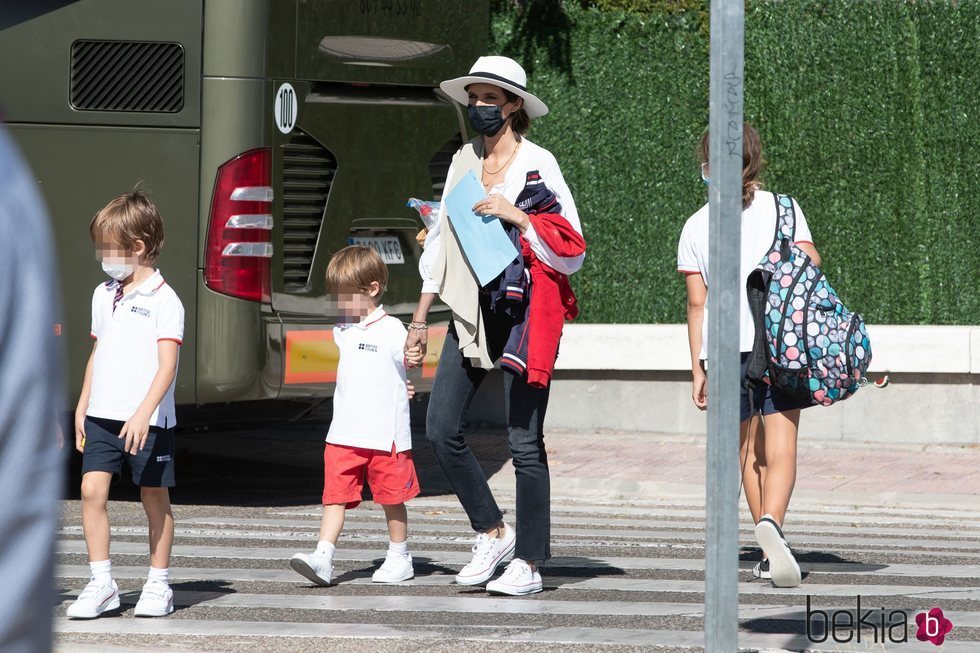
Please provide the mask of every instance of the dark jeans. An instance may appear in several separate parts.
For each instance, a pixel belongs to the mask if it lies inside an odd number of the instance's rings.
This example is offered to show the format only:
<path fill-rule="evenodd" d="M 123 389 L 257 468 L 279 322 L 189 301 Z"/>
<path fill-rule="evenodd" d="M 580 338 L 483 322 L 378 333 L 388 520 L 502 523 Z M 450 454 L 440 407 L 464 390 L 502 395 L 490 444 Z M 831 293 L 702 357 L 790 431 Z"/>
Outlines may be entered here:
<path fill-rule="evenodd" d="M 455 329 L 451 324 L 441 355 L 429 402 L 427 417 L 427 435 L 443 472 L 447 476 L 475 531 L 484 532 L 499 524 L 503 516 L 492 494 L 483 471 L 460 431 L 463 415 L 488 371 L 474 368 L 462 358 Z M 550 479 L 543 435 L 543 426 L 550 390 L 533 388 L 523 379 L 504 373 L 505 404 L 510 446 L 516 478 L 516 558 L 539 562 L 550 558 Z M 491 356 L 496 360 L 501 354 L 510 330 L 510 323 L 485 310 L 487 339 Z"/>

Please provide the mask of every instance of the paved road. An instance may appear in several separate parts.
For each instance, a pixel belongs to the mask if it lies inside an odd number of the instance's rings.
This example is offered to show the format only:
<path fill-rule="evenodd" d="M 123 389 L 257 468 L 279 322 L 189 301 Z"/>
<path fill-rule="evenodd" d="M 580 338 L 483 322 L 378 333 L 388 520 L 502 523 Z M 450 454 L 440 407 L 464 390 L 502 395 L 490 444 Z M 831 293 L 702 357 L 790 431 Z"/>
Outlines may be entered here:
<path fill-rule="evenodd" d="M 115 489 L 112 508 L 114 572 L 124 597 L 120 612 L 94 621 L 67 621 L 63 612 L 89 576 L 76 501 L 67 501 L 59 545 L 59 604 L 55 607 L 59 651 L 177 650 L 192 651 L 673 651 L 699 650 L 703 644 L 704 501 L 688 492 L 623 494 L 588 490 L 588 483 L 557 482 L 553 512 L 555 557 L 544 571 L 545 592 L 527 598 L 500 598 L 451 583 L 454 572 L 467 561 L 471 537 L 462 512 L 421 442 L 417 447 L 421 477 L 430 494 L 411 503 L 411 549 L 416 561 L 416 579 L 394 587 L 371 585 L 370 574 L 383 556 L 387 541 L 382 512 L 369 502 L 351 513 L 337 557 L 338 585 L 319 589 L 292 572 L 285 561 L 296 551 L 311 549 L 316 538 L 321 445 L 318 428 L 290 427 L 183 438 L 187 448 L 178 459 L 180 487 L 175 493 L 178 529 L 172 573 L 178 611 L 166 619 L 134 619 L 131 613 L 145 574 L 146 550 L 142 511 L 128 482 Z M 799 650 L 980 651 L 980 504 L 882 506 L 856 500 L 847 503 L 805 494 L 795 501 L 787 531 L 805 574 L 804 585 L 788 591 L 751 579 L 750 569 L 759 556 L 745 514 L 740 535 L 740 646 L 747 650 Z M 809 642 L 805 628 L 807 594 L 813 609 L 855 611 L 857 598 L 876 625 L 892 609 L 908 614 L 910 644 L 875 643 L 872 630 L 862 631 L 862 643 Z M 502 505 L 513 510 L 512 478 L 499 434 L 474 436 Z M 955 627 L 942 648 L 915 641 L 915 614 L 939 606 Z M 569 440 L 556 436 L 551 445 L 558 460 Z M 615 436 L 603 435 L 609 446 L 616 446 Z"/>

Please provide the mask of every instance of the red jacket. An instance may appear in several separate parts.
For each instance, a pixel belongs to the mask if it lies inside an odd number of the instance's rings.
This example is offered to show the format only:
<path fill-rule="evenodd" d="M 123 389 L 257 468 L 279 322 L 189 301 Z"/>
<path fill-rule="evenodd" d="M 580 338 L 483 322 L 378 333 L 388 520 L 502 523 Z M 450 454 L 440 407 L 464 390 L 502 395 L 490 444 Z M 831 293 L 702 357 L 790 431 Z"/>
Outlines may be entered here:
<path fill-rule="evenodd" d="M 529 243 L 522 237 L 522 253 L 531 275 L 531 288 L 528 321 L 528 339 L 527 372 L 529 385 L 543 389 L 549 385 L 553 372 L 565 319 L 572 320 L 578 316 L 577 301 L 566 275 L 557 271 L 540 261 L 531 249 Z M 568 222 L 564 217 L 556 213 L 539 213 L 529 215 L 533 228 L 542 242 L 557 255 L 563 257 L 579 256 L 586 251 L 585 239 Z"/>

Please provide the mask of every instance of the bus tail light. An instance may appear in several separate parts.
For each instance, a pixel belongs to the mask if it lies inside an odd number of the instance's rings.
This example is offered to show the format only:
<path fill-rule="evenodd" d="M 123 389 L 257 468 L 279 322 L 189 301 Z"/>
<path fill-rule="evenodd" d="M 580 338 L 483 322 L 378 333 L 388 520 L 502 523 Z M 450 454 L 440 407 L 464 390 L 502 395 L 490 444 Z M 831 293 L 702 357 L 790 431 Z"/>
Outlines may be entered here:
<path fill-rule="evenodd" d="M 212 200 L 206 244 L 204 277 L 206 286 L 217 292 L 246 300 L 270 302 L 271 274 L 270 262 L 273 254 L 273 245 L 271 241 L 273 189 L 271 183 L 272 156 L 269 147 L 247 151 L 219 167 Z"/>

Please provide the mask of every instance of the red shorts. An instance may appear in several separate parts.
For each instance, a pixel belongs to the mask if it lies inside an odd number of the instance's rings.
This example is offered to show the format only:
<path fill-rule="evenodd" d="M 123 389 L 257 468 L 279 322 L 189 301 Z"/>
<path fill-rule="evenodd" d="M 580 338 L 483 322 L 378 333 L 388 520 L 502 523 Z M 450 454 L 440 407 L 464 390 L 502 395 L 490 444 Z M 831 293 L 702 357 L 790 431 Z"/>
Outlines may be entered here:
<path fill-rule="evenodd" d="M 365 476 L 370 487 L 375 504 L 394 505 L 401 504 L 418 495 L 420 491 L 411 451 L 396 453 L 394 446 L 390 452 L 327 443 L 324 452 L 324 486 L 322 501 L 324 505 L 345 504 L 348 509 L 356 507 L 361 502 Z"/>

